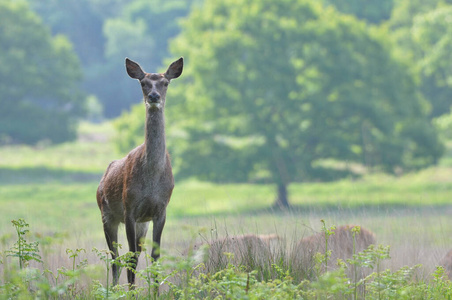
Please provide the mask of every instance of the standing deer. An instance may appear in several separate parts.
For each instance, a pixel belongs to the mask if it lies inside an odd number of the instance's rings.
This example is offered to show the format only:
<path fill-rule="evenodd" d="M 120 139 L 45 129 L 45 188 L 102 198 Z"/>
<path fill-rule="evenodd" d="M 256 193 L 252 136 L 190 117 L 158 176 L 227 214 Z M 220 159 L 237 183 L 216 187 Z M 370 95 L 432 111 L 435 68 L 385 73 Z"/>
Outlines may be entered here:
<path fill-rule="evenodd" d="M 183 69 L 183 57 L 172 63 L 165 73 L 145 73 L 138 64 L 126 58 L 125 64 L 128 75 L 132 78 L 139 80 L 141 85 L 146 109 L 145 142 L 131 151 L 125 158 L 111 162 L 100 182 L 97 192 L 97 202 L 101 212 L 105 237 L 113 259 L 118 256 L 117 244 L 119 223 L 124 223 L 130 252 L 134 253 L 135 270 L 141 248 L 141 240 L 145 238 L 149 225 L 149 221 L 153 221 L 153 236 L 152 259 L 157 260 L 160 255 L 160 241 L 166 218 L 166 208 L 169 202 L 174 186 L 174 182 L 170 160 L 165 141 L 164 110 L 167 87 L 171 80 L 179 77 Z M 112 264 L 113 284 L 117 284 L 119 279 L 118 266 Z M 127 271 L 128 282 L 132 288 L 135 281 L 135 273 L 131 270 Z"/>

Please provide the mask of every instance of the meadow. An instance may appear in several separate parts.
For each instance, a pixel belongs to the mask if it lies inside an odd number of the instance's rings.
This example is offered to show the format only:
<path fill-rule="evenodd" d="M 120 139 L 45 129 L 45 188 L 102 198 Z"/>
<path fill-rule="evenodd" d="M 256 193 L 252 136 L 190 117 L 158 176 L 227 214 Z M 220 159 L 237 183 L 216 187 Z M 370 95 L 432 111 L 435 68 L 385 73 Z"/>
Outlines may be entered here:
<path fill-rule="evenodd" d="M 163 255 L 179 256 L 195 241 L 209 240 L 221 237 L 245 234 L 278 234 L 291 246 L 304 237 L 320 231 L 323 219 L 328 226 L 348 224 L 359 225 L 374 232 L 378 243 L 391 246 L 390 259 L 385 260 L 384 267 L 396 271 L 402 267 L 422 264 L 417 271 L 417 279 L 428 281 L 440 260 L 452 247 L 452 175 L 451 156 L 450 152 L 438 166 L 397 177 L 383 174 L 367 174 L 358 179 L 345 179 L 337 182 L 323 183 L 294 183 L 289 186 L 289 197 L 293 208 L 290 212 L 271 209 L 275 195 L 275 186 L 259 184 L 216 184 L 192 180 L 177 182 L 167 213 L 167 221 L 162 239 Z M 0 235 L 4 252 L 15 242 L 14 229 L 10 221 L 22 218 L 30 224 L 31 240 L 41 241 L 43 259 L 48 269 L 54 271 L 63 266 L 70 268 L 72 263 L 65 249 L 85 249 L 86 253 L 80 254 L 80 259 L 86 259 L 88 263 L 103 266 L 99 258 L 91 249 L 106 249 L 100 216 L 95 197 L 98 182 L 110 161 L 121 157 L 115 150 L 109 138 L 114 133 L 110 123 L 96 124 L 82 123 L 79 129 L 79 140 L 61 145 L 7 146 L 0 148 Z M 120 230 L 120 244 L 127 245 L 123 226 Z M 124 271 L 120 282 L 125 283 Z M 100 281 L 105 283 L 105 278 L 99 277 Z M 144 262 L 140 261 L 141 269 Z"/>

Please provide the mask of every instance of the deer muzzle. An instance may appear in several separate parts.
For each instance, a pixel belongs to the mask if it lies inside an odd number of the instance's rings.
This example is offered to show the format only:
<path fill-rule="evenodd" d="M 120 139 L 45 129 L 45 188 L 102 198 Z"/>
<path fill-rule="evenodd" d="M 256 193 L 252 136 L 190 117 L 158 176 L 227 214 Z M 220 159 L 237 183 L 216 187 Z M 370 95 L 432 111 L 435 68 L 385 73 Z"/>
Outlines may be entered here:
<path fill-rule="evenodd" d="M 150 103 L 159 103 L 160 101 L 160 94 L 156 93 L 157 92 L 153 92 L 149 94 L 148 97 L 147 101 Z"/>
<path fill-rule="evenodd" d="M 149 108 L 154 109 L 160 109 L 162 106 L 162 100 L 160 94 L 159 94 L 155 92 L 151 92 L 145 99 L 146 106 Z"/>

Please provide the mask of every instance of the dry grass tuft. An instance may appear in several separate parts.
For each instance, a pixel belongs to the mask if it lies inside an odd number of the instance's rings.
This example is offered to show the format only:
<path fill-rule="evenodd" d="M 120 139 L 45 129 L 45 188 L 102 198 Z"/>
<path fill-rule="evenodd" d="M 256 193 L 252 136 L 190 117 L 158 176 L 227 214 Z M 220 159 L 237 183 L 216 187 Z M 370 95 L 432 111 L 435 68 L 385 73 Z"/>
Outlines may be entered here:
<path fill-rule="evenodd" d="M 312 274 L 315 264 L 314 255 L 317 253 L 325 254 L 326 248 L 326 238 L 324 232 L 320 232 L 302 239 L 297 243 L 292 251 L 291 260 L 297 267 L 304 270 L 306 274 Z M 328 239 L 328 250 L 331 251 L 331 255 L 328 261 L 328 270 L 334 269 L 337 265 L 336 263 L 338 259 L 345 261 L 353 257 L 353 243 L 354 245 L 352 229 L 357 225 L 343 225 L 335 229 L 333 234 Z M 376 238 L 374 233 L 367 229 L 361 227 L 359 233 L 356 233 L 355 240 L 355 253 L 359 253 L 368 248 L 372 244 L 376 245 Z"/>
<path fill-rule="evenodd" d="M 452 250 L 449 250 L 446 255 L 440 260 L 439 265 L 443 267 L 445 270 L 445 272 L 449 278 L 450 279 L 452 279 Z"/>
<path fill-rule="evenodd" d="M 228 236 L 224 238 L 216 239 L 206 243 L 196 243 L 183 255 L 193 255 L 196 263 L 204 262 L 207 272 L 214 272 L 226 268 L 228 264 L 232 264 L 236 266 L 245 268 L 247 271 L 256 270 L 269 270 L 274 262 L 274 257 L 280 246 L 282 239 L 276 234 L 261 235 L 251 234 L 245 234 L 236 236 Z"/>

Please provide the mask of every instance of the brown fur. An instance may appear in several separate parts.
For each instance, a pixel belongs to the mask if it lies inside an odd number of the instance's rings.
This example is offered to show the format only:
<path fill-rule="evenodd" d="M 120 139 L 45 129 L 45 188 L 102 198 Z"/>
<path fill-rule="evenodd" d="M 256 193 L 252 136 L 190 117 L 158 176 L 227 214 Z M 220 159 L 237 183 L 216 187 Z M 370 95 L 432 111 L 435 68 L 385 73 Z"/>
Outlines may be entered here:
<path fill-rule="evenodd" d="M 133 150 L 125 157 L 110 164 L 100 182 L 97 192 L 97 202 L 102 214 L 102 218 L 106 240 L 114 260 L 118 255 L 118 250 L 113 243 L 117 243 L 118 223 L 124 223 L 130 252 L 135 253 L 134 258 L 136 264 L 138 260 L 138 255 L 141 250 L 141 241 L 145 238 L 149 225 L 149 221 L 153 221 L 153 242 L 152 257 L 156 260 L 159 256 L 159 247 L 166 218 L 166 208 L 169 202 L 174 186 L 174 182 L 169 155 L 166 149 L 164 122 L 164 110 L 167 87 L 171 79 L 179 77 L 182 72 L 183 62 L 182 58 L 171 64 L 165 74 L 145 73 L 138 64 L 126 58 L 126 68 L 130 77 L 138 79 L 141 84 L 146 110 L 145 142 Z M 118 284 L 119 275 L 117 266 L 112 264 L 113 284 Z M 129 285 L 133 285 L 135 281 L 135 275 L 132 270 L 127 271 Z"/>

